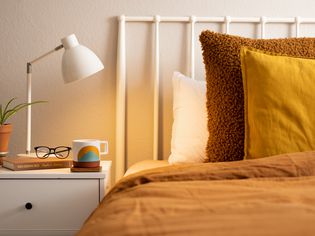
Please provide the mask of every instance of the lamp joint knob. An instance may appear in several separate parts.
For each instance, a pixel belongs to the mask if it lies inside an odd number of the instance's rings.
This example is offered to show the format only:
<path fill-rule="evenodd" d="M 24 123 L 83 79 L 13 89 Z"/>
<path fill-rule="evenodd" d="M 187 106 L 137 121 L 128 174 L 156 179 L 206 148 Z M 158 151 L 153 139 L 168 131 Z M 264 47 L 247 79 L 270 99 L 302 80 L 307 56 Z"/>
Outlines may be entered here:
<path fill-rule="evenodd" d="M 32 72 L 32 65 L 29 61 L 27 64 L 27 74 L 33 73 Z"/>

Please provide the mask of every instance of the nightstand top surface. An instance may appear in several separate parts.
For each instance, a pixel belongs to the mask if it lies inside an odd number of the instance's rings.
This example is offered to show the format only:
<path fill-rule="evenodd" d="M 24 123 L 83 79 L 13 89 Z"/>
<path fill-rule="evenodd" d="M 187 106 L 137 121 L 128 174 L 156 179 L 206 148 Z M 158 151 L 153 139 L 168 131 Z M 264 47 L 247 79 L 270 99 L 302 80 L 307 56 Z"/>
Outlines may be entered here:
<path fill-rule="evenodd" d="M 108 175 L 109 171 L 111 167 L 111 161 L 101 161 L 102 168 L 102 172 L 72 172 L 71 173 L 70 168 L 50 169 L 34 170 L 18 171 L 14 171 L 1 167 L 0 168 L 0 180 L 3 179 L 38 179 L 42 178 L 49 179 L 60 179 L 58 178 L 67 179 L 88 178 L 92 179 L 97 178 L 106 178 Z"/>

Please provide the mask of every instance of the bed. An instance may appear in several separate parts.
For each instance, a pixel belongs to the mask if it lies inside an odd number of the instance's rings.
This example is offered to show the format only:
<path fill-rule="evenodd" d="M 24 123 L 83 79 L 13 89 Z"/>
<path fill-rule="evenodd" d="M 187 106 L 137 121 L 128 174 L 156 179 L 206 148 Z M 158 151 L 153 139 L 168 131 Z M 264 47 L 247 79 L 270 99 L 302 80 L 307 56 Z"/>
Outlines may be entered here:
<path fill-rule="evenodd" d="M 314 19 L 298 18 L 273 18 L 260 17 L 242 18 L 220 17 L 130 17 L 120 16 L 118 49 L 117 94 L 117 150 L 116 177 L 118 181 L 85 223 L 77 235 L 313 235 L 315 230 L 315 144 L 314 96 L 315 38 L 300 38 L 300 24 L 315 23 Z M 125 98 L 126 81 L 125 58 L 125 22 L 140 21 L 154 22 L 155 27 L 154 102 L 154 161 L 144 161 L 133 166 L 125 173 Z M 159 90 L 159 24 L 163 21 L 168 22 L 181 21 L 189 24 L 191 31 L 191 71 L 190 78 L 177 72 L 172 75 L 174 98 L 171 154 L 168 161 L 158 160 Z M 198 22 L 224 22 L 225 35 L 207 30 L 200 35 L 206 74 L 206 82 L 194 81 L 194 25 Z M 296 37 L 284 39 L 265 39 L 265 25 L 278 22 L 294 24 Z M 251 39 L 229 35 L 230 24 L 234 22 L 250 22 L 260 25 L 260 39 Z"/>

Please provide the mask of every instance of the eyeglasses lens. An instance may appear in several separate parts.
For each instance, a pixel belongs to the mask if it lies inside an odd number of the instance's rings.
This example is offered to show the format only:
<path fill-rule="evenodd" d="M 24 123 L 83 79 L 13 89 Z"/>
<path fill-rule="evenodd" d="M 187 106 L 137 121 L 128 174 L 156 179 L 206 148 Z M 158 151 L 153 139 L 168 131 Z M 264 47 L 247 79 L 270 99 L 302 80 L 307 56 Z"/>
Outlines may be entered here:
<path fill-rule="evenodd" d="M 37 157 L 42 158 L 46 158 L 48 157 L 50 152 L 49 148 L 45 147 L 39 147 L 38 149 L 37 147 L 36 153 Z"/>
<path fill-rule="evenodd" d="M 63 159 L 61 158 L 67 158 L 69 154 L 70 149 L 66 147 L 58 147 L 55 149 L 55 153 L 56 157 Z"/>

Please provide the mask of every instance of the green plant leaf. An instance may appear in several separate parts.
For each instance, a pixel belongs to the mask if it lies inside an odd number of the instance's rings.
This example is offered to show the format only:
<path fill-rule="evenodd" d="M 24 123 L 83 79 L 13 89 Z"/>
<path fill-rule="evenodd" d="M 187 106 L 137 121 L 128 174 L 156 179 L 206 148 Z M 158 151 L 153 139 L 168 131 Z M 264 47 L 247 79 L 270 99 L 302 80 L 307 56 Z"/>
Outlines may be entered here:
<path fill-rule="evenodd" d="M 4 115 L 6 113 L 9 106 L 15 99 L 18 99 L 15 97 L 11 99 L 6 105 L 3 111 Z"/>
<path fill-rule="evenodd" d="M 3 112 L 2 123 L 3 124 L 12 116 L 18 112 L 20 110 L 28 106 L 40 103 L 44 103 L 48 101 L 34 101 L 36 102 L 27 103 L 23 103 L 19 104 L 12 108 Z M 11 102 L 12 98 L 10 101 Z"/>
<path fill-rule="evenodd" d="M 7 112 L 7 110 L 9 106 L 16 98 L 15 96 L 14 98 L 13 98 L 10 100 L 9 101 L 6 105 L 3 111 L 2 108 L 2 104 L 1 106 L 1 110 L 0 114 L 1 116 L 0 118 L 1 118 L 0 122 L 2 126 L 5 122 L 6 121 L 5 116 Z"/>
<path fill-rule="evenodd" d="M 10 110 L 8 111 L 7 111 L 3 119 L 3 124 L 13 115 L 18 111 Z"/>

